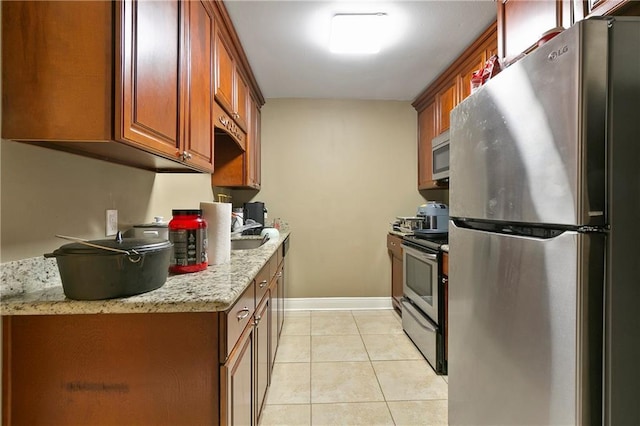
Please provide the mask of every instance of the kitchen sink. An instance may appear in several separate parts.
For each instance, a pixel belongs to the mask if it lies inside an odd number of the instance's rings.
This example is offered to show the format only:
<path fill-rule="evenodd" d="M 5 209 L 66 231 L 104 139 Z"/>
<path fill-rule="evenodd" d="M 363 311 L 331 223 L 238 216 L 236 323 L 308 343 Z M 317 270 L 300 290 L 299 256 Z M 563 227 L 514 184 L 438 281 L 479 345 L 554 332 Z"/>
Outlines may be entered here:
<path fill-rule="evenodd" d="M 268 238 L 261 238 L 259 239 L 245 239 L 231 240 L 231 250 L 240 250 L 253 249 L 258 248 L 268 241 Z"/>

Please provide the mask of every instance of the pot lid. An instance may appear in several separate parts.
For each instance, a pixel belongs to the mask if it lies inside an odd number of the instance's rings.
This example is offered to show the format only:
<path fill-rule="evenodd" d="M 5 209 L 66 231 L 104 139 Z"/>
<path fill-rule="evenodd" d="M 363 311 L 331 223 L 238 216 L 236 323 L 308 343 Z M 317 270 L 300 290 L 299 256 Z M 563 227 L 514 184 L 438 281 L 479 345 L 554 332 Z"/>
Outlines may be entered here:
<path fill-rule="evenodd" d="M 155 216 L 154 218 L 154 222 L 143 224 L 138 224 L 132 226 L 135 228 L 168 228 L 168 222 L 164 222 L 162 216 Z"/>
<path fill-rule="evenodd" d="M 89 246 L 80 242 L 66 244 L 54 251 L 54 255 L 119 255 L 124 254 L 108 249 L 114 249 L 135 254 L 136 252 L 140 254 L 171 248 L 173 244 L 169 241 L 161 238 L 122 238 L 120 234 L 114 239 L 110 239 L 92 240 L 87 242 L 93 245 Z M 106 247 L 100 248 L 94 246 Z"/>

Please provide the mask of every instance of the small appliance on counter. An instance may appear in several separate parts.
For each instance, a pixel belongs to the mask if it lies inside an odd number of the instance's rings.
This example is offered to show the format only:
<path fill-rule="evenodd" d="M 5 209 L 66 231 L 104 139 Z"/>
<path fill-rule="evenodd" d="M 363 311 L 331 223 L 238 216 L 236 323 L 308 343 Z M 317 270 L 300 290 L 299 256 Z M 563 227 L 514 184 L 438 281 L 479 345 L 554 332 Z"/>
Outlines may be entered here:
<path fill-rule="evenodd" d="M 449 213 L 448 205 L 433 201 L 429 201 L 418 208 L 417 216 L 423 218 L 423 227 L 416 233 L 429 234 L 444 234 L 448 233 Z"/>
<path fill-rule="evenodd" d="M 422 235 L 445 236 L 448 232 L 449 209 L 446 204 L 430 201 L 418 207 L 416 216 L 408 217 L 397 217 L 395 222 L 391 225 L 393 230 L 404 235 Z"/>
<path fill-rule="evenodd" d="M 243 231 L 243 235 L 260 235 L 261 231 L 265 224 L 266 213 L 267 211 L 263 202 L 250 202 L 244 204 L 243 213 L 243 220 L 246 225 L 250 219 L 262 225 L 262 227 L 257 227 L 249 229 Z"/>

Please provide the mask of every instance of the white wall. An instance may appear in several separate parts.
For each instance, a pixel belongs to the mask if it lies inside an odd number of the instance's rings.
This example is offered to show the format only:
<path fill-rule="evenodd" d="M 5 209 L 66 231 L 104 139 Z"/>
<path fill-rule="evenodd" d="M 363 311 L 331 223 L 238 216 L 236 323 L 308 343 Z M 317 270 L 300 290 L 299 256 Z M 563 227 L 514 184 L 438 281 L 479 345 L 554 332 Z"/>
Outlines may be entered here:
<path fill-rule="evenodd" d="M 417 114 L 409 102 L 299 99 L 269 99 L 262 110 L 262 190 L 257 194 L 234 191 L 234 201 L 253 199 L 265 202 L 270 220 L 277 216 L 289 222 L 292 230 L 290 254 L 288 258 L 287 297 L 377 297 L 390 296 L 390 262 L 386 246 L 386 235 L 391 221 L 397 216 L 414 216 L 418 205 L 426 201 L 417 190 Z"/>

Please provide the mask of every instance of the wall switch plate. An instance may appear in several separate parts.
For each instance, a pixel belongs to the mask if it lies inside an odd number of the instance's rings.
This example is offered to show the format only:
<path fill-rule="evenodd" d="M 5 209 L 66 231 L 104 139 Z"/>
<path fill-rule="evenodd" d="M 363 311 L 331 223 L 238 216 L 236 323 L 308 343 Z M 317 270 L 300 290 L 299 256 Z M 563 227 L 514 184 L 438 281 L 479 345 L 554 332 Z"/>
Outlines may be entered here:
<path fill-rule="evenodd" d="M 106 236 L 113 236 L 117 234 L 118 230 L 118 214 L 117 210 L 106 210 Z"/>

